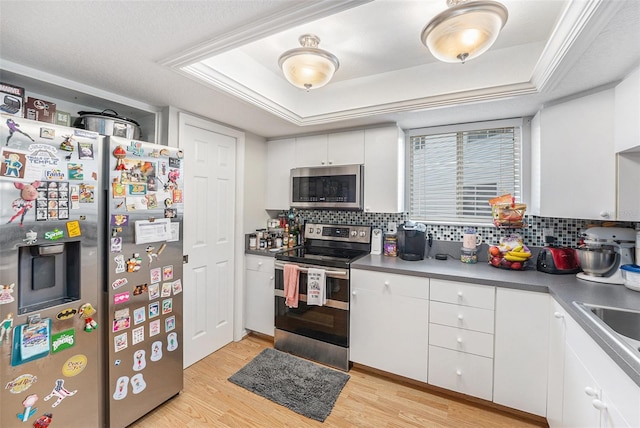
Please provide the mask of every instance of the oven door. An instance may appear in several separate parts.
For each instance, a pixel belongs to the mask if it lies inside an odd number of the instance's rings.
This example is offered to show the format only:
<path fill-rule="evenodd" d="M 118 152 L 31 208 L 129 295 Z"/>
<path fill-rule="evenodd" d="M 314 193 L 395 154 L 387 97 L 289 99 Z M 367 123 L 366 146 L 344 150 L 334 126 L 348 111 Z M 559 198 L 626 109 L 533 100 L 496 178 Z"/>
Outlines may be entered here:
<path fill-rule="evenodd" d="M 326 292 L 327 302 L 322 306 L 306 305 L 307 276 L 306 272 L 308 268 L 316 266 L 295 263 L 299 270 L 299 300 L 297 309 L 286 307 L 284 293 L 284 264 L 276 261 L 275 268 L 275 328 L 342 347 L 349 348 L 349 269 L 329 268 L 318 267 L 326 270 Z"/>

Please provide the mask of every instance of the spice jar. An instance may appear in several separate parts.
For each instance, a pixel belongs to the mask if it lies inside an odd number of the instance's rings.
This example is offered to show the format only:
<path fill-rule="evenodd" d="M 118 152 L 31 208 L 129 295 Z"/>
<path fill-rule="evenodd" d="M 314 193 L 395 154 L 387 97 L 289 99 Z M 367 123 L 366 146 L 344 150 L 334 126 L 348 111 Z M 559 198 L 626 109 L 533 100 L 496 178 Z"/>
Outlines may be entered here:
<path fill-rule="evenodd" d="M 257 239 L 257 235 L 255 234 L 251 234 L 249 238 L 249 249 L 252 250 L 256 250 L 258 245 Z"/>

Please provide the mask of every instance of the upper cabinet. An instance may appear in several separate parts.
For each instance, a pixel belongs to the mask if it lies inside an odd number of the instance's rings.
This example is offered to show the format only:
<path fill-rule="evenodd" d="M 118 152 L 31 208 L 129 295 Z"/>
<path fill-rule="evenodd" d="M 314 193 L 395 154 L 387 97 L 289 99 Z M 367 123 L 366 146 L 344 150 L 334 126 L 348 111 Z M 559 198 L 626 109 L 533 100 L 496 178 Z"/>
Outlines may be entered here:
<path fill-rule="evenodd" d="M 267 142 L 267 168 L 266 193 L 266 204 L 265 208 L 269 210 L 279 210 L 288 209 L 290 205 L 290 170 L 295 167 L 295 160 L 296 138 L 286 138 L 288 139 L 272 140 Z"/>
<path fill-rule="evenodd" d="M 397 213 L 404 211 L 405 179 L 404 163 L 405 159 L 404 143 L 405 137 L 401 129 L 395 126 L 367 129 L 365 131 L 364 204 L 364 210 L 368 212 Z"/>
<path fill-rule="evenodd" d="M 615 152 L 621 152 L 634 149 L 640 152 L 640 68 L 638 68 L 619 84 L 615 87 L 615 127 L 614 132 Z"/>
<path fill-rule="evenodd" d="M 269 167 L 266 183 L 266 209 L 273 210 L 289 209 L 290 203 L 290 172 L 291 168 L 341 165 L 364 164 L 364 209 L 368 212 L 393 213 L 404 212 L 404 134 L 395 124 L 382 127 L 267 141 L 267 160 Z"/>
<path fill-rule="evenodd" d="M 309 167 L 339 165 L 364 164 L 364 130 L 355 130 L 346 132 L 298 137 L 295 144 L 295 161 L 296 167 Z"/>
<path fill-rule="evenodd" d="M 614 90 L 610 89 L 542 109 L 532 120 L 531 164 L 531 197 L 530 210 L 532 214 L 545 217 L 577 218 L 605 220 L 616 220 L 616 159 L 614 147 Z"/>

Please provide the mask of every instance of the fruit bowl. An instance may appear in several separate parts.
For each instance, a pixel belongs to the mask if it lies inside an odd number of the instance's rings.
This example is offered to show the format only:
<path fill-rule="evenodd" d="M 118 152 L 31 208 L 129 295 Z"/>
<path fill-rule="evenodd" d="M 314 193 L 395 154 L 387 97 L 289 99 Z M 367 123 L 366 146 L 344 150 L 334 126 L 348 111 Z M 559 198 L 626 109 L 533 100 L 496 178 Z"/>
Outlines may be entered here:
<path fill-rule="evenodd" d="M 497 268 L 515 270 L 524 270 L 528 267 L 531 256 L 531 253 L 526 246 L 507 251 L 502 250 L 497 246 L 490 246 L 488 254 L 488 263 L 492 266 Z"/>

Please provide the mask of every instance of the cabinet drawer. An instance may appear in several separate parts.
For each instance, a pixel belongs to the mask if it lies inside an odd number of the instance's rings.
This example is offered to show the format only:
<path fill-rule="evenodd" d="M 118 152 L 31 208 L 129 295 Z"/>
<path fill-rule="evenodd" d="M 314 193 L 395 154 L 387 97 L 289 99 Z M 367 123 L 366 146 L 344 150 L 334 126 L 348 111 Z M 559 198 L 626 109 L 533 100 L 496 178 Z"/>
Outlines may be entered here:
<path fill-rule="evenodd" d="M 382 272 L 361 270 L 351 269 L 351 289 L 357 288 L 382 293 L 388 295 L 395 295 L 423 299 L 429 299 L 429 280 L 428 278 Z"/>
<path fill-rule="evenodd" d="M 439 302 L 430 301 L 430 322 L 434 323 L 492 334 L 494 333 L 494 311 L 490 310 Z"/>
<path fill-rule="evenodd" d="M 493 359 L 456 351 L 429 345 L 428 383 L 433 385 L 488 400 L 492 400 Z"/>
<path fill-rule="evenodd" d="M 495 287 L 471 284 L 459 282 L 436 279 L 430 279 L 430 285 L 431 289 L 430 300 L 458 304 L 468 306 L 493 310 L 495 306 Z"/>
<path fill-rule="evenodd" d="M 246 255 L 245 258 L 245 268 L 249 270 L 257 271 L 262 272 L 274 272 L 274 258 L 269 257 Z"/>
<path fill-rule="evenodd" d="M 491 334 L 436 324 L 429 324 L 429 344 L 457 351 L 464 352 L 491 358 L 493 357 L 493 335 Z"/>

